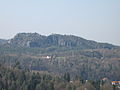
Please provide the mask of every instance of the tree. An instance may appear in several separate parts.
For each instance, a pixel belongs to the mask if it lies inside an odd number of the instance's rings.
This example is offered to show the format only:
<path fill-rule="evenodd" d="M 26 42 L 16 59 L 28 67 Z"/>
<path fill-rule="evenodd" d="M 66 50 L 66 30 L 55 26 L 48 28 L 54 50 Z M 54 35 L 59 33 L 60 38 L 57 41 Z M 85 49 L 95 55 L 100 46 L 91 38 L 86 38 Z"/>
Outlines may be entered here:
<path fill-rule="evenodd" d="M 84 89 L 87 90 L 96 90 L 94 86 L 89 82 L 86 82 L 84 86 Z M 107 90 L 107 89 L 106 88 L 106 90 Z"/>
<path fill-rule="evenodd" d="M 49 84 L 48 82 L 48 90 L 54 90 L 54 83 L 50 82 Z"/>
<path fill-rule="evenodd" d="M 67 71 L 67 73 L 65 73 L 63 77 L 65 81 L 70 82 L 70 75 Z"/>
<path fill-rule="evenodd" d="M 66 89 L 67 90 L 75 90 L 75 86 L 72 84 L 67 84 Z"/>
<path fill-rule="evenodd" d="M 37 85 L 35 90 L 48 90 L 45 88 L 47 88 L 45 83 L 43 82 L 41 82 L 41 83 Z"/>
<path fill-rule="evenodd" d="M 111 84 L 107 83 L 106 82 L 103 86 L 102 85 L 100 90 L 113 90 L 113 88 Z"/>

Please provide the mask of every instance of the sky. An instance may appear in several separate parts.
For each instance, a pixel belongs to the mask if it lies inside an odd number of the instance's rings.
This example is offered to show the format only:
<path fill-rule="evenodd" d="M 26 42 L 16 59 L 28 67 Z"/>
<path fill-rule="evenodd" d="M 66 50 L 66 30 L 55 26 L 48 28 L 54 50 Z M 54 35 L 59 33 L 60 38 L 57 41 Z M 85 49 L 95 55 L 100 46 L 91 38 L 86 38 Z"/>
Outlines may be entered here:
<path fill-rule="evenodd" d="M 89 40 L 94 40 L 100 42 L 105 42 L 117 45 L 120 45 L 120 0 L 0 0 L 0 38 L 2 39 L 6 39 L 13 38 L 17 33 L 24 32 L 36 32 L 43 35 L 49 35 L 54 33 L 58 34 L 62 34 L 73 35 L 79 36 Z"/>

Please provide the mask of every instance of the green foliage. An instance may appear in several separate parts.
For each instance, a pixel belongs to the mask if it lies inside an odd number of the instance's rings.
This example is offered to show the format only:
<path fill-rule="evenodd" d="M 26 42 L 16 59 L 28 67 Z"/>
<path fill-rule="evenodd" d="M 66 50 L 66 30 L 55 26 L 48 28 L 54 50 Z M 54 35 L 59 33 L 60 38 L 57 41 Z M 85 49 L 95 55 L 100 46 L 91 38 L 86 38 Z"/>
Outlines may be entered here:
<path fill-rule="evenodd" d="M 48 74 L 43 74 L 30 72 L 14 68 L 12 68 L 4 67 L 3 65 L 1 66 L 0 67 L 0 90 L 85 90 L 83 89 L 92 90 L 113 90 L 113 89 L 115 90 L 116 87 L 112 87 L 112 85 L 108 83 L 103 84 L 100 89 L 98 82 L 88 81 L 86 83 L 82 83 L 80 79 L 75 80 L 70 82 L 70 77 L 69 73 L 65 73 L 64 76 L 64 77 L 55 76 Z"/>

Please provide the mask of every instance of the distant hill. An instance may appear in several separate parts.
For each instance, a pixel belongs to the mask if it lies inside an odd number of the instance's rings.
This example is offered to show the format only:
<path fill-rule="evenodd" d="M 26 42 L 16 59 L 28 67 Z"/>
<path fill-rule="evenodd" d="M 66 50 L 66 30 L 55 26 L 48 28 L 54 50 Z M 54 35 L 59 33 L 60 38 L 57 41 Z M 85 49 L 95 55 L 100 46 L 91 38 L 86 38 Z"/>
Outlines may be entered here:
<path fill-rule="evenodd" d="M 7 40 L 3 39 L 0 39 L 0 44 L 4 44 L 7 43 Z"/>
<path fill-rule="evenodd" d="M 88 40 L 85 39 L 77 36 L 71 35 L 67 35 L 53 34 L 48 36 L 40 35 L 37 33 L 17 33 L 19 34 L 15 35 L 15 37 L 11 39 L 9 44 L 16 47 L 28 47 L 32 48 L 35 47 L 39 48 L 52 47 L 60 47 L 71 48 L 86 49 L 96 49 L 105 48 L 110 49 L 118 47 L 111 44 L 105 43 L 99 43 L 94 41 Z"/>

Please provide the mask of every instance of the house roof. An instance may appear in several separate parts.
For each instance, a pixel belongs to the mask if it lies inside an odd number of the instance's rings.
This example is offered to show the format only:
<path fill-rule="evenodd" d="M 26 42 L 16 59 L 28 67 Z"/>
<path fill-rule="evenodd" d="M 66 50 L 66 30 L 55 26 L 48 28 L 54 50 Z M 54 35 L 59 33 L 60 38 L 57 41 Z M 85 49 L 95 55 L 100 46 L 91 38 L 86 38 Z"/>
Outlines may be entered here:
<path fill-rule="evenodd" d="M 120 84 L 120 81 L 112 81 L 112 83 L 119 84 Z"/>

